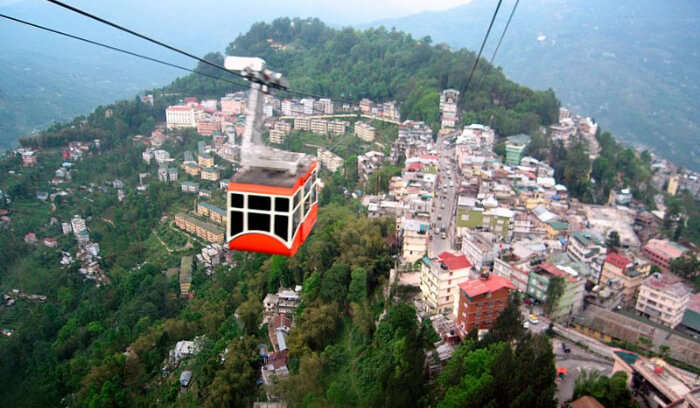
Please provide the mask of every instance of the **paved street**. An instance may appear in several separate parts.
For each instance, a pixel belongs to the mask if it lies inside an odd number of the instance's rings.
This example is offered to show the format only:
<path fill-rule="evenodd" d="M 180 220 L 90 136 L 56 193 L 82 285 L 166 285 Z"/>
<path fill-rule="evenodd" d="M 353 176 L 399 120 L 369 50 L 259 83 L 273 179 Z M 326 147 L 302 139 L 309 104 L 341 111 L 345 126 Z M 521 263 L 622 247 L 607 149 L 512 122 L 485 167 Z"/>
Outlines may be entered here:
<path fill-rule="evenodd" d="M 440 135 L 437 140 L 437 148 L 440 159 L 438 173 L 438 180 L 435 193 L 434 206 L 431 216 L 431 224 L 435 226 L 432 232 L 428 255 L 432 257 L 436 256 L 443 251 L 451 249 L 455 234 L 455 217 L 457 202 L 457 196 L 456 192 L 461 181 L 455 167 L 452 163 L 455 154 L 454 146 L 444 144 L 453 136 L 447 135 Z M 441 238 L 441 231 L 444 226 L 448 238 Z"/>
<path fill-rule="evenodd" d="M 571 350 L 569 353 L 565 353 L 562 348 L 562 341 L 558 339 L 553 339 L 552 342 L 557 368 L 564 368 L 569 372 L 562 377 L 557 379 L 557 396 L 560 406 L 565 406 L 562 404 L 572 398 L 576 379 L 580 376 L 582 371 L 591 371 L 596 370 L 602 374 L 607 376 L 611 374 L 612 370 L 612 362 L 606 360 L 598 357 L 572 343 L 564 341 Z"/>

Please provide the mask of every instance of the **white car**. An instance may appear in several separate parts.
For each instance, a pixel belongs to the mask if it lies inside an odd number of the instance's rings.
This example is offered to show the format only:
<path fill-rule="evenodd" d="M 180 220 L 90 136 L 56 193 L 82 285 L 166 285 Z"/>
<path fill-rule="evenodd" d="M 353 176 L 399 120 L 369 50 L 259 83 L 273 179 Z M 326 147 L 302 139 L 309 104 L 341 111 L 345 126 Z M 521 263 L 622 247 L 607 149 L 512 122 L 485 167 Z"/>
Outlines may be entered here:
<path fill-rule="evenodd" d="M 529 329 L 530 325 L 528 321 L 526 321 L 523 323 L 523 327 L 526 329 Z"/>

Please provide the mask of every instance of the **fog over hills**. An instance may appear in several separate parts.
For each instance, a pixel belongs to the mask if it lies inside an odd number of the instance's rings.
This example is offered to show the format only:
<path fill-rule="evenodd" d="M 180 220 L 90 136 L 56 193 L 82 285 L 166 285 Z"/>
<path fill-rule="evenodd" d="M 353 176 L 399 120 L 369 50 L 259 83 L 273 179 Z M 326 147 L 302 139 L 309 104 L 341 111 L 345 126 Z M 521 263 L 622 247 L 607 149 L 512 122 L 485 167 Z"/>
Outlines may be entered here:
<path fill-rule="evenodd" d="M 512 80 L 534 88 L 553 88 L 564 104 L 583 114 L 591 115 L 623 141 L 647 146 L 682 165 L 700 170 L 700 105 L 696 104 L 700 79 L 700 2 L 689 0 L 658 1 L 558 0 L 522 0 L 495 61 Z M 430 35 L 434 42 L 444 42 L 453 47 L 478 48 L 496 4 L 495 0 L 476 0 L 471 3 L 442 12 L 426 12 L 402 18 L 379 21 L 366 26 L 384 25 L 406 31 L 417 37 Z M 505 0 L 483 55 L 490 58 L 515 0 Z"/>

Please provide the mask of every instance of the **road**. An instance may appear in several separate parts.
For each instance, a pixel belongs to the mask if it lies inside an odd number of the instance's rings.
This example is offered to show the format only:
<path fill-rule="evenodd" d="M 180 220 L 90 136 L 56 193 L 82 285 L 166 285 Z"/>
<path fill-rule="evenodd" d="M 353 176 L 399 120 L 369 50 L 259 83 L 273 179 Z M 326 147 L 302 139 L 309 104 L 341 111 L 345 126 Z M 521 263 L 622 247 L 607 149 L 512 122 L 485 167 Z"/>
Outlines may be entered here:
<path fill-rule="evenodd" d="M 433 201 L 433 209 L 431 212 L 431 224 L 435 226 L 432 231 L 428 256 L 435 257 L 440 253 L 454 247 L 453 243 L 455 239 L 455 218 L 457 202 L 457 188 L 461 182 L 456 168 L 452 163 L 455 156 L 455 151 L 453 145 L 446 146 L 444 142 L 450 139 L 452 135 L 439 135 L 436 144 L 436 149 L 440 158 L 438 170 L 438 179 L 435 191 L 435 197 Z M 442 226 L 446 230 L 447 238 L 443 239 L 440 234 Z"/>
<path fill-rule="evenodd" d="M 570 353 L 565 353 L 561 345 L 562 341 L 558 339 L 553 339 L 552 344 L 557 368 L 564 368 L 569 372 L 561 377 L 557 378 L 557 397 L 559 402 L 559 406 L 565 406 L 564 403 L 573 397 L 575 382 L 583 371 L 597 371 L 606 376 L 611 375 L 613 363 L 593 355 L 588 351 L 569 342 L 565 342 L 570 349 Z"/>

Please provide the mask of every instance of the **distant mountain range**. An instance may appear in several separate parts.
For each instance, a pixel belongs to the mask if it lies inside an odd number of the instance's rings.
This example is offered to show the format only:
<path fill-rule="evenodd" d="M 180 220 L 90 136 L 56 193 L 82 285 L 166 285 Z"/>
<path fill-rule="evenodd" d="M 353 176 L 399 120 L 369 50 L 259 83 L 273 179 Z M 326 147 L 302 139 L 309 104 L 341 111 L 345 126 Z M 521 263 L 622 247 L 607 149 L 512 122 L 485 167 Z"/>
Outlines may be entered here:
<path fill-rule="evenodd" d="M 642 0 L 631 2 L 600 0 L 522 0 L 495 62 L 513 80 L 538 89 L 553 88 L 563 103 L 579 113 L 593 116 L 601 125 L 626 142 L 646 146 L 684 166 L 700 171 L 700 104 L 696 103 L 700 78 L 700 4 L 695 0 Z M 181 72 L 3 21 L 0 27 L 3 49 L 0 59 L 0 149 L 9 146 L 21 135 L 46 126 L 55 120 L 66 120 L 118 98 L 133 97 L 138 91 L 167 84 Z M 312 7 L 313 2 L 289 3 L 282 0 L 263 0 L 255 10 L 213 0 L 202 0 L 197 8 L 182 0 L 172 0 L 166 3 L 125 0 L 118 2 L 98 2 L 74 0 L 74 4 L 199 54 L 212 49 L 222 49 L 240 33 L 246 32 L 253 22 L 284 15 L 317 15 L 325 20 L 345 24 L 358 22 L 359 15 L 338 15 L 329 4 Z M 442 12 L 428 12 L 356 26 L 360 28 L 383 25 L 411 33 L 416 37 L 431 36 L 434 42 L 477 50 L 496 4 L 496 0 L 474 0 L 468 4 Z M 193 62 L 61 10 L 47 3 L 22 0 L 0 7 L 5 13 L 192 67 Z M 490 57 L 515 0 L 505 0 L 483 56 Z M 138 9 L 139 13 L 123 12 Z"/>
<path fill-rule="evenodd" d="M 579 113 L 594 117 L 604 129 L 610 130 L 623 141 L 647 147 L 681 165 L 700 171 L 700 106 L 697 102 L 700 80 L 700 3 L 693 0 L 658 1 L 654 0 L 621 1 L 599 0 L 522 0 L 495 60 L 510 78 L 525 85 L 539 89 L 553 88 L 563 103 Z M 430 36 L 434 42 L 444 42 L 453 47 L 465 47 L 477 51 L 496 4 L 495 0 L 475 0 L 469 4 L 441 12 L 428 12 L 397 19 L 379 21 L 361 27 L 383 25 L 411 33 L 416 37 Z M 505 0 L 502 5 L 483 56 L 490 58 L 515 0 Z"/>

